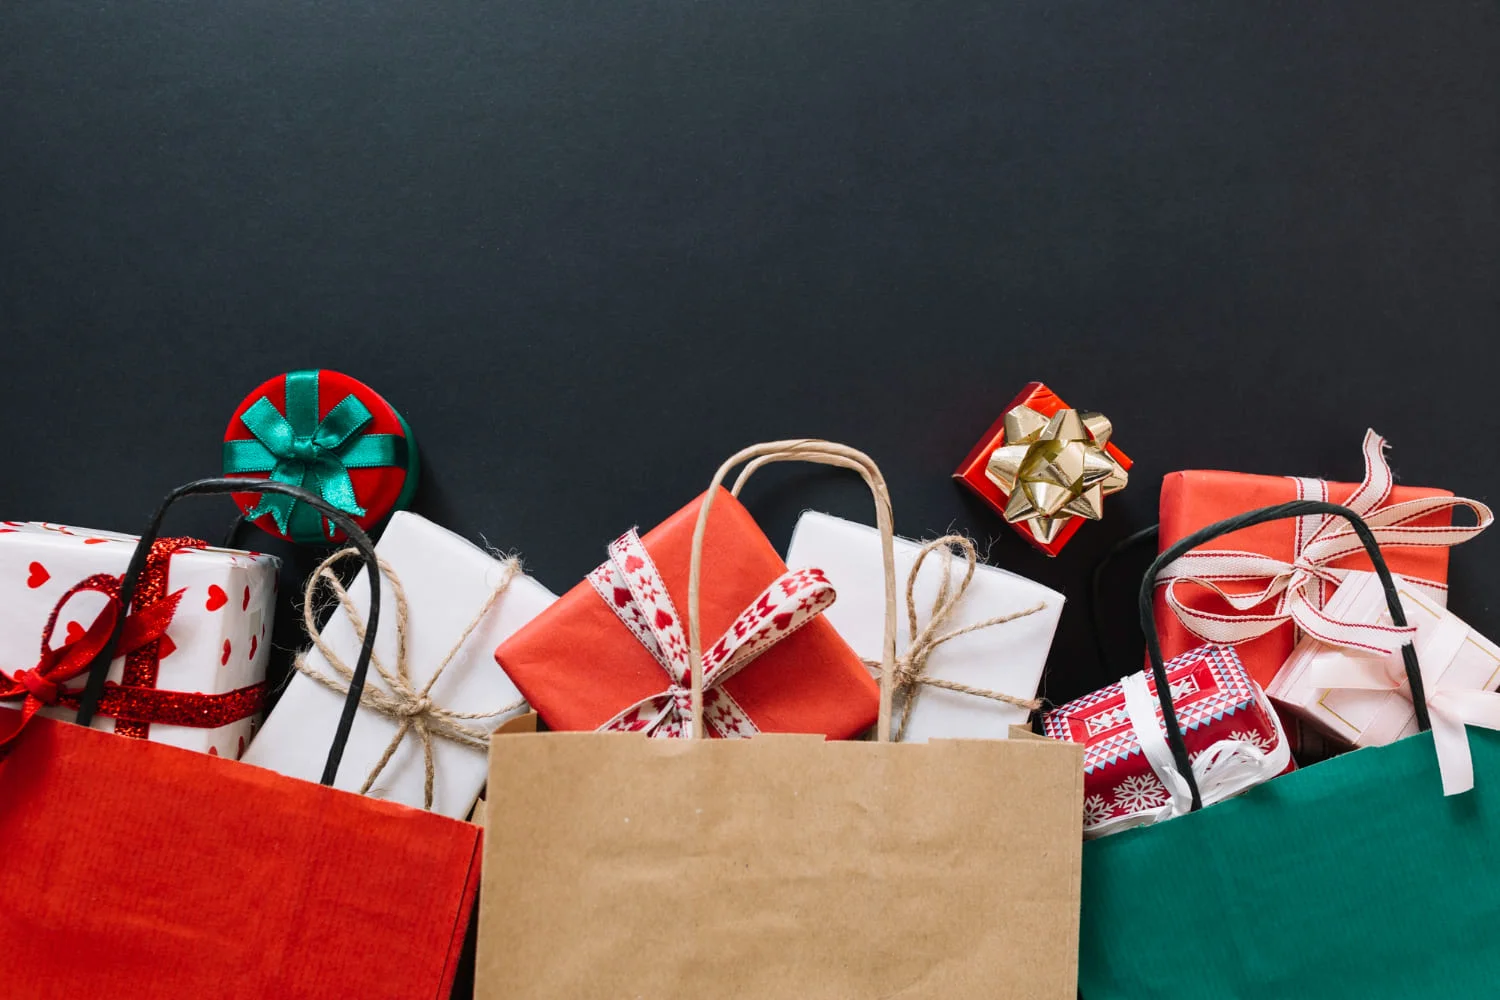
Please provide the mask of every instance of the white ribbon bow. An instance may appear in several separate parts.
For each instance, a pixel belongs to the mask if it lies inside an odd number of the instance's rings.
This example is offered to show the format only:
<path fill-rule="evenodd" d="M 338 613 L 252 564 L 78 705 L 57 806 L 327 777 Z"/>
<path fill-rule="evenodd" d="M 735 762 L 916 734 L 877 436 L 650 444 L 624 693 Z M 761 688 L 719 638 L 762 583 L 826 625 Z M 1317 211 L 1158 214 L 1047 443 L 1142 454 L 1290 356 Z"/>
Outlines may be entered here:
<path fill-rule="evenodd" d="M 668 674 L 669 687 L 626 708 L 602 726 L 598 731 L 646 732 L 653 737 L 672 738 L 692 736 L 690 653 L 681 620 L 658 570 L 636 531 L 632 529 L 609 546 L 609 560 L 588 575 L 590 584 Z M 834 603 L 836 593 L 821 569 L 804 569 L 784 573 L 757 597 L 703 656 L 704 723 L 723 738 L 746 738 L 760 733 L 757 725 L 721 685 L 770 647 L 790 635 Z"/>
<path fill-rule="evenodd" d="M 1472 789 L 1475 783 L 1473 764 L 1465 726 L 1471 725 L 1500 731 L 1500 693 L 1480 690 L 1443 687 L 1441 678 L 1433 679 L 1423 664 L 1422 676 L 1434 745 L 1438 760 L 1445 796 L 1461 794 Z M 1382 691 L 1396 693 L 1411 702 L 1412 693 L 1409 681 L 1404 674 L 1393 676 L 1382 659 L 1362 658 L 1340 658 L 1337 662 L 1320 660 L 1314 662 L 1308 673 L 1310 681 L 1319 688 Z"/>
<path fill-rule="evenodd" d="M 1323 612 L 1325 583 L 1337 586 L 1348 572 L 1331 564 L 1364 548 L 1347 521 L 1334 515 L 1313 515 L 1298 519 L 1294 559 L 1290 562 L 1253 552 L 1233 550 L 1194 550 L 1174 561 L 1159 574 L 1157 586 L 1165 586 L 1168 606 L 1191 632 L 1210 643 L 1232 645 L 1255 639 L 1291 621 L 1303 632 L 1324 643 L 1370 653 L 1392 654 L 1415 636 L 1415 628 L 1336 620 Z M 1388 443 L 1371 429 L 1364 438 L 1365 478 L 1344 505 L 1363 517 L 1380 546 L 1450 547 L 1473 538 L 1494 521 L 1489 506 L 1460 497 L 1430 497 L 1387 505 L 1395 481 L 1383 454 Z M 1215 592 L 1234 613 L 1218 614 L 1187 607 L 1177 595 L 1176 583 L 1193 583 Z M 1474 526 L 1421 526 L 1410 523 L 1435 513 L 1456 508 L 1469 508 L 1478 519 Z M 1300 499 L 1327 499 L 1327 483 L 1320 480 L 1297 479 Z M 1219 582 L 1265 580 L 1263 588 L 1247 594 L 1225 592 Z M 1411 583 L 1429 591 L 1444 591 L 1442 583 L 1407 577 Z M 1270 612 L 1251 613 L 1274 597 L 1277 601 Z"/>

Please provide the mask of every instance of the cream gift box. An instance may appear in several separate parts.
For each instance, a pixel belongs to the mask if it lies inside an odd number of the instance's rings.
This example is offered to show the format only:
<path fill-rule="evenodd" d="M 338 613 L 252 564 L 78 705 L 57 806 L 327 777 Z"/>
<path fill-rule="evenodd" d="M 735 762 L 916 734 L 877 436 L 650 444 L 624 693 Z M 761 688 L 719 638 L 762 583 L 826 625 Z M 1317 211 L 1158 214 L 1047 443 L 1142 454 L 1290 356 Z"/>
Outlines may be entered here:
<path fill-rule="evenodd" d="M 1036 694 L 1065 597 L 1019 575 L 980 563 L 947 619 L 932 631 L 939 635 L 992 619 L 1035 610 L 1009 621 L 980 628 L 934 646 L 927 658 L 924 677 L 1027 699 Z M 837 592 L 837 601 L 823 613 L 862 658 L 878 663 L 883 632 L 884 594 L 879 534 L 874 528 L 810 510 L 798 520 L 787 555 L 788 566 L 822 568 Z M 919 683 L 903 739 L 913 743 L 935 738 L 1006 738 L 1011 726 L 1027 723 L 1028 709 L 974 694 Z M 919 633 L 929 625 L 945 572 L 954 588 L 961 584 L 967 569 L 964 559 L 937 551 L 923 560 L 913 591 Z M 898 656 L 910 651 L 912 640 L 907 601 L 908 583 L 924 545 L 899 537 L 894 541 L 898 590 Z M 898 705 L 893 726 L 899 726 L 903 706 Z"/>
<path fill-rule="evenodd" d="M 1401 653 L 1364 655 L 1305 637 L 1275 677 L 1267 693 L 1281 707 L 1307 721 L 1344 745 L 1375 746 L 1388 744 L 1418 732 L 1415 712 L 1407 687 L 1396 690 L 1321 687 L 1316 680 L 1331 668 L 1360 669 L 1373 677 L 1390 677 L 1395 688 L 1404 683 L 1405 671 Z M 1493 691 L 1500 682 L 1500 648 L 1424 593 L 1397 576 L 1396 585 L 1408 622 L 1417 628 L 1415 646 L 1428 694 L 1443 690 Z M 1326 605 L 1327 615 L 1342 620 L 1392 624 L 1378 576 L 1368 572 L 1350 572 Z"/>
<path fill-rule="evenodd" d="M 254 730 L 254 705 L 262 699 L 279 561 L 267 555 L 190 543 L 160 556 L 166 572 L 160 587 L 162 600 L 181 593 L 163 637 L 142 649 L 155 663 L 156 683 L 136 685 L 191 695 L 224 696 L 207 713 L 234 720 L 215 727 L 125 723 L 120 731 L 191 750 L 233 758 L 239 756 Z M 49 523 L 7 521 L 0 526 L 0 671 L 9 676 L 38 664 L 44 630 L 53 610 L 59 612 L 49 644 L 54 650 L 84 635 L 110 601 L 103 591 L 85 590 L 66 596 L 74 587 L 93 575 L 123 576 L 138 541 L 134 536 Z M 40 714 L 70 719 L 77 713 L 66 692 L 61 703 L 42 709 Z M 125 679 L 126 657 L 121 654 L 112 663 L 107 679 L 119 685 Z M 113 732 L 118 723 L 101 708 L 92 727 Z M 82 676 L 63 682 L 64 692 L 83 688 Z M 150 564 L 136 596 L 142 604 L 150 570 Z M 20 701 L 7 699 L 0 706 L 19 707 Z M 168 539 L 157 546 L 174 549 Z"/>
<path fill-rule="evenodd" d="M 390 578 L 394 574 L 405 597 L 407 678 L 419 692 L 443 663 L 442 673 L 427 695 L 435 706 L 457 714 L 489 713 L 461 724 L 488 733 L 526 710 L 518 691 L 491 656 L 494 647 L 556 600 L 549 590 L 459 536 L 415 514 L 400 511 L 393 516 L 376 546 L 386 576 L 374 658 L 388 672 L 397 672 L 398 599 Z M 245 755 L 244 761 L 308 780 L 319 780 L 345 695 L 301 671 L 296 672 Z M 433 771 L 432 811 L 456 818 L 465 818 L 486 780 L 487 753 L 436 734 L 431 739 Z M 335 786 L 358 792 L 399 732 L 399 721 L 365 704 L 357 711 Z M 423 808 L 426 788 L 426 754 L 418 732 L 408 729 L 366 794 Z M 322 629 L 320 639 L 348 668 L 355 664 L 362 639 L 346 611 L 339 607 Z M 368 580 L 363 568 L 347 590 L 362 624 L 369 598 Z M 316 646 L 303 654 L 303 667 L 330 679 L 339 676 Z M 373 661 L 366 686 L 390 695 L 392 688 Z M 486 612 L 491 595 L 504 583 L 504 588 Z"/>

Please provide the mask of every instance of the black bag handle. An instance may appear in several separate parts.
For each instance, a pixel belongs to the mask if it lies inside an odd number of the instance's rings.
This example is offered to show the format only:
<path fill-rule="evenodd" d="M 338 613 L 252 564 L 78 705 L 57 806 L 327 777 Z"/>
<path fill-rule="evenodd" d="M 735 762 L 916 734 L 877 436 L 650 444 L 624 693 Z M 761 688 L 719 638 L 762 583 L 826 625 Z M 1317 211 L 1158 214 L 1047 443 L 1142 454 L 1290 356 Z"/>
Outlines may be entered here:
<path fill-rule="evenodd" d="M 1134 667 L 1124 669 L 1122 673 L 1114 663 L 1111 649 L 1104 638 L 1103 613 L 1104 602 L 1103 598 L 1104 580 L 1107 572 L 1122 555 L 1144 545 L 1148 541 L 1154 543 L 1159 535 L 1159 524 L 1153 524 L 1145 528 L 1138 530 L 1117 542 L 1097 560 L 1091 572 L 1090 587 L 1085 593 L 1086 607 L 1098 662 L 1101 669 L 1113 676 L 1120 676 L 1134 672 Z M 1138 652 L 1130 662 L 1139 663 L 1141 657 Z"/>
<path fill-rule="evenodd" d="M 362 695 L 378 629 L 380 605 L 380 572 L 373 542 L 351 517 L 318 495 L 296 486 L 270 480 L 222 477 L 200 479 L 178 487 L 165 497 L 141 535 L 122 582 L 119 597 L 121 610 L 108 641 L 90 666 L 76 719 L 79 725 L 89 725 L 95 715 L 138 580 L 168 509 L 182 498 L 194 495 L 213 495 L 233 493 L 280 493 L 313 507 L 344 531 L 363 559 L 370 584 L 370 595 L 367 628 L 320 782 L 328 787 L 334 783 Z"/>
<path fill-rule="evenodd" d="M 1178 771 L 1187 783 L 1192 797 L 1191 811 L 1202 807 L 1201 795 L 1194 777 L 1173 703 L 1153 613 L 1153 598 L 1158 574 L 1165 567 L 1190 551 L 1225 534 L 1270 521 L 1313 515 L 1333 515 L 1347 520 L 1363 545 L 1380 580 L 1393 623 L 1401 628 L 1408 624 L 1392 576 L 1371 530 L 1360 516 L 1346 507 L 1322 501 L 1298 500 L 1256 510 L 1212 524 L 1179 540 L 1160 554 L 1146 572 L 1139 594 L 1139 615 L 1169 745 Z M 1424 732 L 1431 728 L 1420 669 L 1414 645 L 1408 641 L 1401 650 L 1419 727 Z"/>

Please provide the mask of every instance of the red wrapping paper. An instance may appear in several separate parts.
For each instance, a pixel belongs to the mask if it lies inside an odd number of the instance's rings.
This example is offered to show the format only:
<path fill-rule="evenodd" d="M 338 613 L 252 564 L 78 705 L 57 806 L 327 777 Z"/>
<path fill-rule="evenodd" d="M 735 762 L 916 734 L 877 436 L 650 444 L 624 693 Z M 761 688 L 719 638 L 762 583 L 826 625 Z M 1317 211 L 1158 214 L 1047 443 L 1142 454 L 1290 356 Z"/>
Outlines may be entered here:
<path fill-rule="evenodd" d="M 1102 824 L 1120 822 L 1167 803 L 1170 793 L 1149 764 L 1126 712 L 1123 688 L 1119 682 L 1048 712 L 1043 719 L 1043 731 L 1050 738 L 1084 744 L 1084 829 L 1087 836 Z M 1204 646 L 1165 664 L 1178 720 L 1189 756 L 1195 757 L 1222 740 L 1242 740 L 1269 754 L 1280 740 L 1268 699 L 1251 683 L 1232 648 Z M 1146 687 L 1155 698 L 1157 689 L 1151 671 L 1145 671 Z M 1159 707 L 1153 718 L 1162 726 Z"/>
<path fill-rule="evenodd" d="M 987 475 L 986 470 L 991 455 L 1005 444 L 1004 423 L 1006 413 L 1018 406 L 1025 405 L 1048 418 L 1067 408 L 1067 404 L 1042 382 L 1034 381 L 1025 386 L 1017 397 L 1004 407 L 996 421 L 965 458 L 953 476 L 1003 516 L 1010 495 Z M 1029 544 L 1051 556 L 1057 555 L 1087 519 L 1075 515 L 1067 521 L 1050 544 L 1039 543 L 1025 524 L 1010 524 Z M 1112 442 L 1104 449 L 1126 471 L 1133 465 L 1132 460 Z"/>
<path fill-rule="evenodd" d="M 368 408 L 373 420 L 361 430 L 361 435 L 390 435 L 407 438 L 407 462 L 403 466 L 349 467 L 347 472 L 359 502 L 367 513 L 353 518 L 365 531 L 370 531 L 394 510 L 407 507 L 415 491 L 418 462 L 416 446 L 410 429 L 399 412 L 373 389 L 351 376 L 327 369 L 318 370 L 318 418 L 323 420 L 346 396 L 354 395 Z M 224 436 L 226 442 L 252 439 L 253 435 L 241 418 L 264 396 L 284 415 L 287 410 L 286 374 L 282 374 L 264 382 L 246 397 L 232 415 Z M 237 493 L 231 496 L 243 513 L 250 514 L 262 500 L 261 494 Z M 270 514 L 255 520 L 256 525 L 271 534 L 282 535 Z M 336 528 L 326 542 L 342 541 L 347 536 Z M 266 478 L 268 473 L 234 473 L 252 478 Z"/>
<path fill-rule="evenodd" d="M 38 717 L 0 763 L 0 937 L 7 945 L 0 995 L 10 998 L 147 998 L 251 997 L 339 1000 L 352 997 L 448 998 L 478 885 L 482 831 L 475 825 L 295 779 L 235 761 Z M 14 727 L 11 709 L 0 710 L 0 729 Z"/>
<path fill-rule="evenodd" d="M 1215 522 L 1262 507 L 1301 499 L 1297 478 L 1196 470 L 1171 473 L 1164 478 L 1160 499 L 1160 550 L 1164 550 L 1180 539 Z M 1209 542 L 1203 549 L 1248 551 L 1289 561 L 1295 556 L 1298 526 L 1296 519 L 1283 519 L 1236 531 Z M 1236 645 L 1236 651 L 1255 683 L 1267 688 L 1296 645 L 1296 627 L 1289 621 L 1267 634 Z M 1392 572 L 1446 587 L 1449 553 L 1446 548 L 1392 547 L 1382 550 Z M 1163 588 L 1157 588 L 1154 613 L 1164 658 L 1171 659 L 1203 644 L 1168 607 Z M 1178 599 L 1191 608 L 1229 615 L 1236 613 L 1220 598 L 1204 588 L 1184 583 L 1177 586 Z M 1395 485 L 1386 505 L 1424 498 L 1453 496 L 1446 490 Z M 1327 500 L 1343 505 L 1355 491 L 1356 483 L 1327 483 Z M 1330 563 L 1333 568 L 1373 571 L 1369 558 L 1361 552 Z M 1264 580 L 1220 582 L 1226 593 L 1252 593 L 1263 587 Z M 1411 522 L 1415 525 L 1441 527 L 1452 523 L 1451 509 Z M 1268 613 L 1275 601 L 1268 601 L 1248 613 Z M 1332 594 L 1331 586 L 1325 589 L 1324 600 Z"/>
<path fill-rule="evenodd" d="M 671 682 L 667 673 L 585 580 L 499 646 L 495 658 L 548 727 L 555 730 L 595 730 L 635 703 L 663 692 Z M 829 622 L 819 616 L 763 653 L 722 685 L 762 732 L 811 733 L 838 739 L 855 737 L 876 723 L 879 691 L 867 668 Z M 706 650 L 786 567 L 748 511 L 723 489 L 713 505 L 705 536 L 701 598 L 701 632 Z M 680 615 L 685 617 L 691 545 L 701 496 L 642 537 Z"/>

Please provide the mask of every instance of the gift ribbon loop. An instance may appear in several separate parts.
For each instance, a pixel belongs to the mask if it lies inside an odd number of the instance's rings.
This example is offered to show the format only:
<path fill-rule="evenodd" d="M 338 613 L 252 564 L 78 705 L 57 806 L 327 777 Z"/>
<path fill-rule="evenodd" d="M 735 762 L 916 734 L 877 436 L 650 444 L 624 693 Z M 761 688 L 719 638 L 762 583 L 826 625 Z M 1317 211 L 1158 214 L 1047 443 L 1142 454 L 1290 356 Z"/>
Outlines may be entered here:
<path fill-rule="evenodd" d="M 96 657 L 104 650 L 117 626 L 121 610 L 121 578 L 108 574 L 95 574 L 68 589 L 55 604 L 45 623 L 37 665 L 8 674 L 0 670 L 0 700 L 23 698 L 19 723 L 0 740 L 0 748 L 16 739 L 39 710 L 48 704 L 77 708 L 83 691 L 66 688 L 66 682 L 85 674 Z M 125 683 L 107 686 L 109 693 L 98 711 L 115 719 L 117 733 L 144 739 L 151 723 L 194 725 L 159 716 L 151 708 L 163 708 L 169 716 L 183 706 L 203 719 L 220 719 L 219 706 L 201 701 L 215 696 L 154 691 L 159 659 L 157 643 L 171 625 L 184 591 L 166 593 L 167 568 L 173 553 L 183 549 L 204 547 L 205 543 L 191 538 L 158 539 L 152 546 L 133 609 L 124 619 L 116 652 L 126 655 Z M 80 636 L 55 649 L 52 644 L 62 610 L 74 596 L 86 592 L 103 594 L 107 601 L 91 625 Z M 212 723 L 212 729 L 258 711 L 258 703 L 247 712 Z"/>
<path fill-rule="evenodd" d="M 356 496 L 349 469 L 405 465 L 407 441 L 401 435 L 360 433 L 375 418 L 362 401 L 351 392 L 319 420 L 319 381 L 317 369 L 289 372 L 285 379 L 285 416 L 265 395 L 250 406 L 240 418 L 254 438 L 224 442 L 224 465 L 227 475 L 269 471 L 271 480 L 314 490 L 335 508 L 357 517 L 366 513 Z M 250 521 L 269 514 L 281 532 L 301 538 L 331 536 L 333 530 L 316 511 L 287 494 L 264 494 L 256 507 L 245 516 Z"/>
<path fill-rule="evenodd" d="M 680 738 L 692 733 L 692 682 L 689 646 L 681 620 L 659 571 L 636 531 L 632 529 L 608 546 L 609 559 L 588 576 L 589 583 L 669 676 L 666 690 L 636 702 L 599 727 L 600 731 L 644 732 L 658 738 Z M 749 605 L 704 656 L 703 701 L 704 722 L 722 738 L 747 738 L 760 732 L 753 721 L 722 685 L 766 650 L 812 620 L 833 604 L 835 592 L 820 569 L 791 570 L 779 577 Z"/>
<path fill-rule="evenodd" d="M 1323 501 L 1297 500 L 1245 513 L 1207 526 L 1175 542 L 1158 556 L 1145 573 L 1138 596 L 1138 619 L 1146 641 L 1146 648 L 1173 765 L 1185 783 L 1190 799 L 1190 812 L 1203 806 L 1201 790 L 1188 753 L 1173 702 L 1153 610 L 1153 595 L 1159 576 L 1181 556 L 1225 534 L 1277 520 L 1293 518 L 1322 525 L 1329 516 L 1345 520 L 1368 556 L 1382 587 L 1394 629 L 1406 632 L 1409 626 L 1393 578 L 1384 558 L 1374 530 L 1351 509 Z M 1421 671 L 1414 643 L 1408 638 L 1401 647 L 1406 674 L 1412 690 L 1419 727 L 1425 731 L 1431 726 Z"/>
<path fill-rule="evenodd" d="M 1461 794 L 1474 788 L 1474 769 L 1465 727 L 1470 725 L 1500 731 L 1500 692 L 1444 687 L 1441 678 L 1434 680 L 1423 674 L 1427 708 L 1445 796 Z M 1360 657 L 1333 662 L 1315 662 L 1309 674 L 1310 682 L 1320 688 L 1383 691 L 1397 694 L 1408 701 L 1413 701 L 1410 681 L 1405 676 L 1393 676 L 1381 659 Z"/>
<path fill-rule="evenodd" d="M 394 568 L 384 560 L 378 560 L 379 570 L 395 599 L 395 666 L 389 667 L 371 650 L 370 662 L 387 687 L 365 686 L 358 697 L 360 706 L 397 722 L 397 731 L 367 775 L 358 793 L 367 795 L 408 734 L 414 734 L 422 747 L 424 763 L 424 809 L 432 809 L 435 785 L 434 739 L 443 739 L 485 752 L 493 725 L 487 728 L 466 724 L 475 720 L 498 720 L 525 707 L 524 699 L 483 712 L 459 712 L 438 704 L 430 695 L 435 685 L 522 570 L 518 559 L 510 558 L 503 563 L 500 578 L 490 594 L 422 686 L 414 684 L 408 652 L 409 611 L 404 587 Z M 310 576 L 304 594 L 303 610 L 305 630 L 335 675 L 331 677 L 309 661 L 307 652 L 300 653 L 293 663 L 297 670 L 340 695 L 347 695 L 355 673 L 323 639 L 316 620 L 320 586 L 327 586 L 342 608 L 358 641 L 365 643 L 369 634 L 359 609 L 334 572 L 336 564 L 362 555 L 356 548 L 347 548 L 330 555 Z"/>
<path fill-rule="evenodd" d="M 1291 759 L 1290 743 L 1274 711 L 1268 712 L 1274 731 L 1274 744 L 1268 752 L 1247 739 L 1221 739 L 1190 758 L 1193 786 L 1178 772 L 1158 710 L 1158 700 L 1144 671 L 1121 679 L 1127 717 L 1150 768 L 1170 794 L 1167 802 L 1151 809 L 1108 820 L 1089 831 L 1089 837 L 1104 836 L 1127 828 L 1165 821 L 1193 811 L 1194 787 L 1207 805 L 1232 797 L 1285 771 Z M 1255 685 L 1256 696 L 1264 701 L 1263 692 Z"/>
<path fill-rule="evenodd" d="M 1294 555 L 1289 561 L 1241 550 L 1197 550 L 1184 553 L 1163 570 L 1157 580 L 1174 615 L 1195 635 L 1210 643 L 1231 645 L 1249 641 L 1293 622 L 1300 631 L 1325 643 L 1366 653 L 1391 655 L 1415 636 L 1414 628 L 1337 620 L 1323 611 L 1326 594 L 1343 580 L 1348 571 L 1332 564 L 1363 549 L 1361 538 L 1336 515 L 1310 515 L 1298 519 Z M 1429 497 L 1387 505 L 1395 481 L 1384 455 L 1388 443 L 1373 430 L 1368 430 L 1363 443 L 1365 475 L 1344 507 L 1364 520 L 1379 546 L 1449 547 L 1470 540 L 1493 523 L 1493 514 L 1486 504 L 1460 497 Z M 1187 606 L 1178 593 L 1177 584 L 1195 585 L 1216 594 L 1228 612 L 1211 612 Z M 1460 507 L 1473 511 L 1477 522 L 1470 526 L 1417 525 L 1411 522 Z M 1327 484 L 1320 480 L 1298 479 L 1301 500 L 1326 501 Z M 1262 583 L 1258 590 L 1240 594 L 1225 589 L 1219 584 L 1247 581 Z M 1412 583 L 1429 590 L 1444 590 L 1440 583 L 1408 577 Z"/>

